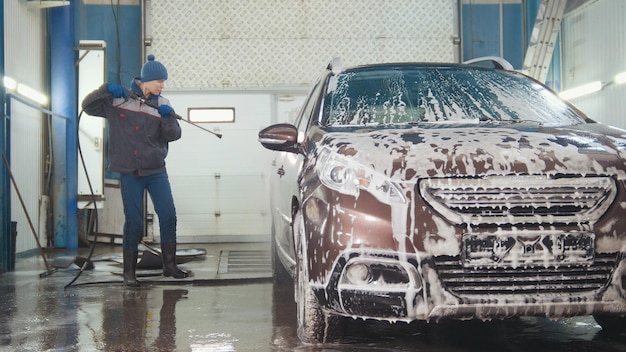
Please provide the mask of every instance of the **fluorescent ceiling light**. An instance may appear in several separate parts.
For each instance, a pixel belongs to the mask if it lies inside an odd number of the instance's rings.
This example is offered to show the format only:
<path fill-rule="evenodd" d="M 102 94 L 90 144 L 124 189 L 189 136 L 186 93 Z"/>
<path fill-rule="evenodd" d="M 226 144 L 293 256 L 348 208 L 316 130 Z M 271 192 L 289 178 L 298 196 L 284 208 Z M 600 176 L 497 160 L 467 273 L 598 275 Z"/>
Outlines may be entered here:
<path fill-rule="evenodd" d="M 17 86 L 17 82 L 13 79 L 9 77 L 5 76 L 4 75 L 3 82 L 4 86 L 6 90 L 15 90 Z"/>
<path fill-rule="evenodd" d="M 47 96 L 28 86 L 20 83 L 18 83 L 17 88 L 17 92 L 21 95 L 22 95 L 36 102 L 41 105 L 47 105 L 48 101 L 48 100 Z"/>
<path fill-rule="evenodd" d="M 596 81 L 589 83 L 572 89 L 566 90 L 558 94 L 563 100 L 569 100 L 586 95 L 602 90 L 602 85 L 601 81 Z"/>
<path fill-rule="evenodd" d="M 617 84 L 621 84 L 626 83 L 626 72 L 624 72 L 617 74 L 614 78 L 614 82 Z"/>
<path fill-rule="evenodd" d="M 29 99 L 39 104 L 44 106 L 48 104 L 48 97 L 44 94 L 24 84 L 20 83 L 8 76 L 3 76 L 3 82 L 4 86 L 7 91 L 16 92 L 20 95 Z"/>

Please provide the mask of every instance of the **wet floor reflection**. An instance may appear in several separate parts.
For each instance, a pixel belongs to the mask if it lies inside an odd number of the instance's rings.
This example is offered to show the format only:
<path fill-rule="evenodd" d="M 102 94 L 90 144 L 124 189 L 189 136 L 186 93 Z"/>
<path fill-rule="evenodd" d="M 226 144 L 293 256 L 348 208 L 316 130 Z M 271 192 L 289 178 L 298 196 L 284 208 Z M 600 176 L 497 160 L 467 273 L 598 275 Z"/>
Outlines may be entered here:
<path fill-rule="evenodd" d="M 177 351 L 176 332 L 176 304 L 187 295 L 188 291 L 184 289 L 175 289 L 152 287 L 136 289 L 127 289 L 121 285 L 99 290 L 95 288 L 82 289 L 76 294 L 82 298 L 82 303 L 77 307 L 84 315 L 78 323 L 81 330 L 81 338 L 77 343 L 77 350 L 147 351 Z M 98 291 L 107 298 L 103 300 L 97 298 Z"/>
<path fill-rule="evenodd" d="M 120 302 L 113 299 L 107 301 L 102 307 L 102 345 L 112 348 L 121 349 L 128 351 L 177 351 L 176 338 L 177 331 L 176 322 L 176 305 L 180 300 L 185 298 L 189 291 L 185 289 L 162 289 L 162 303 L 157 317 L 151 303 L 153 294 L 160 289 L 148 289 L 128 290 L 122 287 L 119 290 Z M 158 330 L 154 338 L 147 335 L 158 325 Z"/>
<path fill-rule="evenodd" d="M 159 316 L 159 324 L 158 337 L 151 345 L 151 351 L 176 351 L 176 317 L 175 310 L 177 302 L 186 297 L 188 290 L 180 289 L 165 289 L 163 292 L 163 304 L 162 304 Z"/>
<path fill-rule="evenodd" d="M 30 278 L 15 280 L 8 276 L 0 276 L 0 351 L 153 351 L 266 352 L 301 351 L 346 352 L 375 351 L 393 352 L 416 351 L 439 352 L 474 351 L 488 352 L 513 351 L 549 352 L 568 351 L 626 351 L 626 334 L 611 335 L 604 333 L 591 317 L 580 317 L 556 321 L 538 318 L 528 318 L 489 322 L 448 322 L 437 324 L 391 324 L 384 322 L 347 319 L 341 326 L 337 341 L 325 345 L 311 346 L 302 344 L 297 337 L 296 312 L 292 284 L 273 285 L 270 281 L 250 282 L 175 285 L 147 284 L 139 289 L 130 289 L 117 282 L 62 289 L 70 276 L 41 280 Z"/>
<path fill-rule="evenodd" d="M 10 323 L 11 322 L 16 311 L 16 306 L 15 281 L 13 277 L 7 277 L 7 281 L 5 285 L 0 285 L 0 336 L 0 346 L 11 346 L 12 340 L 12 331 Z"/>
<path fill-rule="evenodd" d="M 145 342 L 146 338 L 146 321 L 148 317 L 148 308 L 147 306 L 148 290 L 119 290 L 119 297 L 113 296 L 111 300 L 106 301 L 102 307 L 102 332 L 103 344 L 106 346 L 123 346 L 129 350 L 142 351 L 146 350 Z"/>

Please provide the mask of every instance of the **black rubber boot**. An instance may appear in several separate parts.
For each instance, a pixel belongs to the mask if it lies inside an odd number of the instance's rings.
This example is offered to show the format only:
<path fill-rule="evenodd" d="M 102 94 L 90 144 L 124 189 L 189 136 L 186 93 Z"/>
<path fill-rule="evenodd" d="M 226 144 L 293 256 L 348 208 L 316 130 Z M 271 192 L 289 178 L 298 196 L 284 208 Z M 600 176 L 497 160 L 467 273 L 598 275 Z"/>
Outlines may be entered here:
<path fill-rule="evenodd" d="M 138 251 L 123 251 L 123 276 L 124 284 L 129 287 L 139 287 L 140 283 L 136 277 L 136 268 L 138 255 Z"/>
<path fill-rule="evenodd" d="M 161 244 L 161 251 L 163 263 L 163 276 L 168 277 L 173 277 L 177 279 L 187 278 L 190 275 L 185 271 L 181 270 L 177 267 L 176 260 L 176 243 Z"/>

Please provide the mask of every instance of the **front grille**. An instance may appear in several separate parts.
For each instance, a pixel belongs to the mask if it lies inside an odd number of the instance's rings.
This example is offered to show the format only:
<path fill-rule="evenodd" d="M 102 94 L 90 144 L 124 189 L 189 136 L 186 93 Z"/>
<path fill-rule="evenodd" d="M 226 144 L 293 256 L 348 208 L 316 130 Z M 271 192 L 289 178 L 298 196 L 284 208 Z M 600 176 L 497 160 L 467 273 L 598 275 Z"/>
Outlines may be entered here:
<path fill-rule="evenodd" d="M 596 254 L 594 264 L 587 266 L 580 266 L 536 267 L 528 268 L 524 267 L 510 268 L 466 268 L 462 266 L 460 257 L 453 257 L 445 256 L 434 258 L 436 269 L 444 285 L 450 292 L 462 297 L 470 297 L 484 295 L 547 294 L 562 293 L 577 293 L 594 291 L 598 290 L 607 283 L 617 260 L 617 254 Z"/>
<path fill-rule="evenodd" d="M 537 176 L 493 176 L 474 179 L 428 179 L 420 182 L 420 193 L 427 203 L 443 216 L 454 223 L 475 225 L 486 224 L 567 224 L 594 223 L 604 214 L 616 196 L 616 185 L 611 177 L 595 177 L 549 178 Z"/>

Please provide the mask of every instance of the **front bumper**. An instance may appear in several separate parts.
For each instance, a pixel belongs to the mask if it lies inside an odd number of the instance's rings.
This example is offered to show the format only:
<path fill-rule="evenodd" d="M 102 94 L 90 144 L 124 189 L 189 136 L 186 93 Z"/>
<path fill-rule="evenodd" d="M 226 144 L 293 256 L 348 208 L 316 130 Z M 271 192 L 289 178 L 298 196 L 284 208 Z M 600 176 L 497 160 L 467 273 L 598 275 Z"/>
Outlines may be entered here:
<path fill-rule="evenodd" d="M 553 318 L 597 314 L 626 314 L 626 263 L 623 253 L 599 256 L 593 265 L 574 267 L 489 269 L 463 268 L 454 257 L 432 258 L 420 258 L 413 254 L 404 255 L 402 259 L 391 253 L 369 253 L 362 249 L 357 252 L 346 253 L 338 259 L 328 282 L 324 285 L 310 283 L 321 305 L 334 314 L 356 317 L 400 321 L 452 319 L 500 319 L 521 316 L 542 316 Z M 379 273 L 370 277 L 363 275 L 363 281 L 354 283 L 347 278 L 348 269 L 356 264 L 376 267 Z"/>

